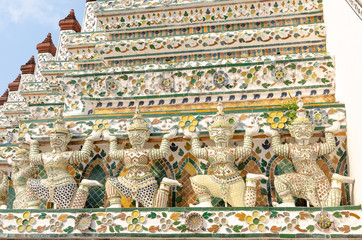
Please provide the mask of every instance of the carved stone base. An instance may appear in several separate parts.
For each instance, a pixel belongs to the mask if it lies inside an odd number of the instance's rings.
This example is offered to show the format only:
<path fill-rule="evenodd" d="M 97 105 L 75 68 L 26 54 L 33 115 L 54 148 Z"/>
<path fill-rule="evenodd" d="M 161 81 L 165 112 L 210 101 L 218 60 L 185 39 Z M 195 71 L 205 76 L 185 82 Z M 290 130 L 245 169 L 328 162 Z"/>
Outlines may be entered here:
<path fill-rule="evenodd" d="M 189 238 L 187 239 L 250 238 L 264 239 L 279 238 L 362 238 L 361 206 L 346 206 L 333 208 L 279 208 L 267 207 L 245 208 L 148 208 L 96 209 L 32 210 L 31 212 L 22 210 L 0 210 L 2 223 L 0 237 L 5 238 L 67 238 L 107 238 L 112 237 L 127 238 L 134 237 L 146 239 L 154 239 L 158 238 L 167 239 Z M 87 212 L 92 218 L 90 227 L 80 233 L 76 231 L 76 224 L 84 224 L 75 221 L 78 215 Z"/>

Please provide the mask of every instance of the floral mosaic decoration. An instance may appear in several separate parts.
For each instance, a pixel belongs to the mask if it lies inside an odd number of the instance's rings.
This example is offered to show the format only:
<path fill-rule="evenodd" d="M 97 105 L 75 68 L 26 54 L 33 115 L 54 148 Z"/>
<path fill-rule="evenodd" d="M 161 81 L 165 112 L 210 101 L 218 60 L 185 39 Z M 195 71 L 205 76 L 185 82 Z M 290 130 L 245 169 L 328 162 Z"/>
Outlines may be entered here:
<path fill-rule="evenodd" d="M 183 116 L 182 115 L 181 120 L 178 124 L 179 127 L 182 128 L 183 131 L 188 130 L 191 132 L 193 132 L 195 131 L 198 124 L 198 120 L 192 115 L 188 115 L 190 116 Z"/>
<path fill-rule="evenodd" d="M 195 232 L 201 230 L 204 226 L 204 220 L 202 216 L 198 213 L 190 213 L 186 218 L 186 226 L 189 231 Z"/>
<path fill-rule="evenodd" d="M 322 109 L 318 108 L 316 108 L 311 111 L 309 111 L 309 115 L 310 119 L 314 124 L 318 125 L 322 125 L 327 123 L 328 121 L 328 116 L 326 111 Z"/>

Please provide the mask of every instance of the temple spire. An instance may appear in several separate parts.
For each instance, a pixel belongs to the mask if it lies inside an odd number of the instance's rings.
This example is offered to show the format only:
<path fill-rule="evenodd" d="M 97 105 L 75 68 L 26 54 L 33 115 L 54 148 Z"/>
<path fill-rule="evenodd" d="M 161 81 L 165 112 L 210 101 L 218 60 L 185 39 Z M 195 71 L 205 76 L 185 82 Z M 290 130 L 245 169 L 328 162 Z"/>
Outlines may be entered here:
<path fill-rule="evenodd" d="M 8 85 L 9 90 L 12 91 L 18 91 L 19 85 L 20 85 L 21 75 L 19 74 L 17 78 L 11 83 Z"/>
<path fill-rule="evenodd" d="M 48 33 L 47 37 L 45 38 L 43 42 L 38 44 L 36 48 L 37 49 L 39 54 L 42 53 L 51 53 L 54 57 L 56 53 L 56 48 L 54 44 L 53 43 L 51 33 Z"/>
<path fill-rule="evenodd" d="M 32 56 L 28 62 L 24 65 L 22 65 L 20 69 L 23 75 L 24 74 L 34 74 L 35 69 L 35 65 L 36 65 L 34 56 Z"/>
<path fill-rule="evenodd" d="M 60 20 L 59 25 L 61 30 L 72 30 L 76 32 L 80 32 L 81 31 L 81 27 L 75 16 L 75 14 L 73 8 L 65 19 Z"/>

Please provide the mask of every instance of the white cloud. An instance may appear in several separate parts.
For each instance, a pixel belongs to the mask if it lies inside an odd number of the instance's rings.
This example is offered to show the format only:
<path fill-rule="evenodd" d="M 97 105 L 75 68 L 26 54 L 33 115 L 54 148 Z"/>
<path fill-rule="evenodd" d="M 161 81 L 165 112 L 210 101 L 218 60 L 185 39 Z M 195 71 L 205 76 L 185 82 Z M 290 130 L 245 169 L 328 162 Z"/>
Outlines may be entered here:
<path fill-rule="evenodd" d="M 41 24 L 52 24 L 58 21 L 62 18 L 64 18 L 55 7 L 57 1 L 45 0 L 0 0 L 0 24 L 4 25 L 10 23 L 19 23 L 31 21 L 34 21 Z"/>

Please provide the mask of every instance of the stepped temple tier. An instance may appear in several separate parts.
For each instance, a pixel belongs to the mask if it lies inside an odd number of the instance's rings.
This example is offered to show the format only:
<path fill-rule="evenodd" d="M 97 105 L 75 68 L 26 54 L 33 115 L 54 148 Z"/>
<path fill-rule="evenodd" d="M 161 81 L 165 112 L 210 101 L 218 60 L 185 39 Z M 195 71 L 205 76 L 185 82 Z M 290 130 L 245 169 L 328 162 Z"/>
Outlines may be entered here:
<path fill-rule="evenodd" d="M 335 99 L 335 60 L 326 50 L 326 26 L 324 22 L 322 0 L 202 0 L 86 0 L 84 22 L 79 22 L 73 9 L 59 24 L 61 33 L 56 47 L 50 33 L 35 47 L 39 52 L 20 68 L 21 73 L 0 98 L 0 238 L 66 238 L 97 239 L 120 238 L 169 239 L 206 238 L 362 238 L 362 207 L 353 202 L 354 176 L 349 175 L 349 164 L 360 159 L 348 158 L 345 105 Z"/>

